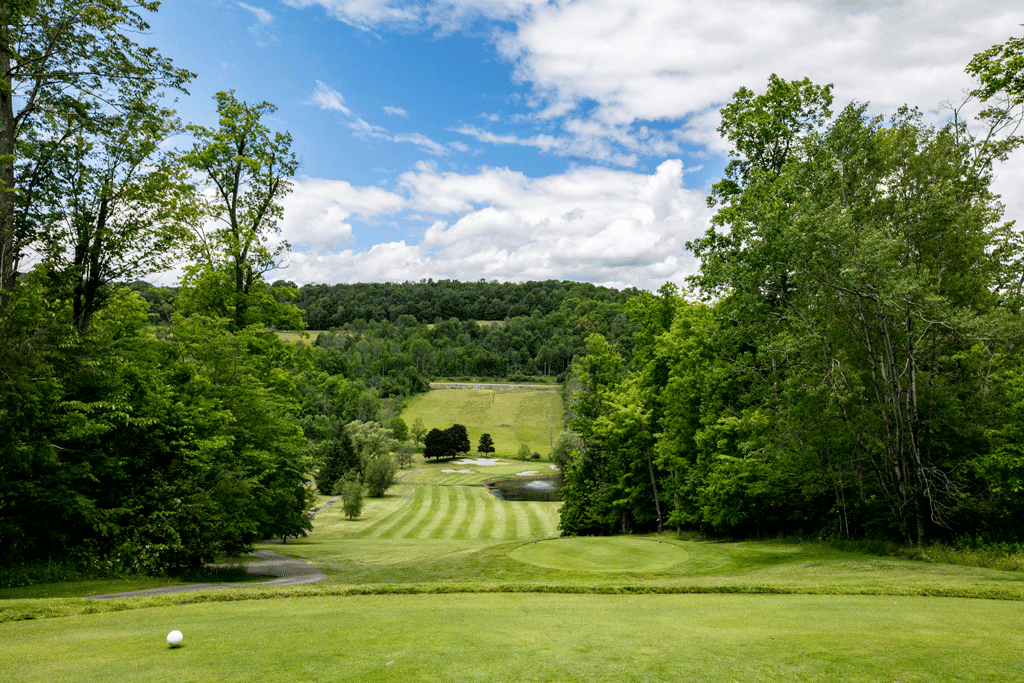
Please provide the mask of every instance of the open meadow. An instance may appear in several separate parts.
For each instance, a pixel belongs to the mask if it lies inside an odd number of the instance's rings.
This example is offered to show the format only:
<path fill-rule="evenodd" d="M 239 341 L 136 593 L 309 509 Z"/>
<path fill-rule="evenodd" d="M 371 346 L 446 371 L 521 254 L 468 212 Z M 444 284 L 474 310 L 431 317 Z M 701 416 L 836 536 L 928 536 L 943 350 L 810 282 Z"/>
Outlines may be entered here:
<path fill-rule="evenodd" d="M 482 433 L 489 433 L 494 441 L 495 455 L 509 457 L 516 454 L 522 443 L 544 456 L 549 453 L 553 442 L 562 429 L 562 407 L 560 393 L 553 391 L 458 389 L 439 389 L 412 397 L 400 415 L 410 428 L 418 418 L 427 430 L 434 428 L 445 429 L 456 423 L 466 426 L 474 455 Z"/>

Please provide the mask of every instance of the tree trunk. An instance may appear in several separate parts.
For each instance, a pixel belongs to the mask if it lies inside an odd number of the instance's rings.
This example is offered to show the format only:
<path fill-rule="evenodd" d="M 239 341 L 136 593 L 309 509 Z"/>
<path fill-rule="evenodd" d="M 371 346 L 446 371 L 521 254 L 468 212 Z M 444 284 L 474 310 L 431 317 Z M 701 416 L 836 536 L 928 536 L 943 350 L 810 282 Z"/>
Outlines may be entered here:
<path fill-rule="evenodd" d="M 14 117 L 12 84 L 10 75 L 11 65 L 10 47 L 2 36 L 8 36 L 11 27 L 10 6 L 4 1 L 0 6 L 0 75 L 0 315 L 7 308 L 16 282 L 18 261 L 20 257 L 20 247 L 17 243 L 14 232 L 14 205 L 11 191 L 14 187 L 14 157 L 16 134 Z"/>

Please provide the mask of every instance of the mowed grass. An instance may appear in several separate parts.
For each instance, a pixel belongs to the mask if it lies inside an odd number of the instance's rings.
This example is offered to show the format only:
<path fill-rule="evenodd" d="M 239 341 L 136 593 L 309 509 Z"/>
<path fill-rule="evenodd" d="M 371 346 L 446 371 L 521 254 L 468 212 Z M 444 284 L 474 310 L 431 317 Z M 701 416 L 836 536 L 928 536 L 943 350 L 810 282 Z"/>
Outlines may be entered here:
<path fill-rule="evenodd" d="M 1020 681 L 1024 675 L 1021 603 L 933 598 L 692 595 L 609 596 L 601 595 L 472 594 L 468 595 L 359 596 L 198 604 L 0 624 L 0 658 L 4 682 L 135 682 L 288 681 L 457 681 L 461 683 L 520 681 L 898 681 L 905 682 Z M 173 628 L 184 632 L 184 647 L 168 649 L 164 636 Z"/>
<path fill-rule="evenodd" d="M 529 462 L 490 467 L 443 462 L 415 462 L 421 472 L 407 475 L 382 498 L 366 500 L 361 517 L 349 521 L 338 504 L 319 513 L 309 537 L 263 547 L 307 561 L 329 574 L 323 583 L 291 587 L 242 586 L 216 591 L 97 601 L 70 597 L 0 600 L 0 680 L 7 681 L 481 681 L 1024 681 L 1024 573 L 925 563 L 840 552 L 822 544 L 775 541 L 727 543 L 683 541 L 670 534 L 603 538 L 558 538 L 558 503 L 499 501 L 480 482 L 547 465 Z M 183 648 L 169 649 L 164 638 L 174 628 L 186 635 Z M 444 469 L 474 469 L 472 474 L 443 473 Z"/>
<path fill-rule="evenodd" d="M 471 453 L 465 458 L 434 460 L 428 460 L 418 457 L 414 459 L 413 467 L 420 471 L 403 476 L 400 483 L 407 484 L 452 486 L 480 485 L 487 481 L 500 478 L 508 478 L 530 473 L 547 474 L 557 474 L 547 461 L 519 461 L 506 457 L 500 458 L 486 457 L 479 453 Z M 478 464 L 480 460 L 496 460 L 502 464 L 492 465 Z"/>
<path fill-rule="evenodd" d="M 560 394 L 554 391 L 529 391 L 511 390 L 507 391 L 436 389 L 411 398 L 400 416 L 411 427 L 419 418 L 428 430 L 434 428 L 445 429 L 457 423 L 466 426 L 474 456 L 481 434 L 490 433 L 496 450 L 494 456 L 510 457 L 516 454 L 522 443 L 544 456 L 550 452 L 550 445 L 562 429 L 562 406 Z"/>

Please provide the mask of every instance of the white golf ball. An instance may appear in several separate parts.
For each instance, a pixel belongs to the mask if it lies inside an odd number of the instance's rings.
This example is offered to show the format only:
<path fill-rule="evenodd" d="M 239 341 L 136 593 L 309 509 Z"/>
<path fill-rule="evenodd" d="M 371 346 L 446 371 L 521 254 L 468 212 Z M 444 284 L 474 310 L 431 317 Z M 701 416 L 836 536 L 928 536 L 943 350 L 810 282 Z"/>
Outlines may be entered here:
<path fill-rule="evenodd" d="M 173 630 L 168 634 L 167 639 L 168 644 L 172 647 L 176 647 L 180 645 L 183 640 L 183 636 L 181 632 L 177 630 Z"/>

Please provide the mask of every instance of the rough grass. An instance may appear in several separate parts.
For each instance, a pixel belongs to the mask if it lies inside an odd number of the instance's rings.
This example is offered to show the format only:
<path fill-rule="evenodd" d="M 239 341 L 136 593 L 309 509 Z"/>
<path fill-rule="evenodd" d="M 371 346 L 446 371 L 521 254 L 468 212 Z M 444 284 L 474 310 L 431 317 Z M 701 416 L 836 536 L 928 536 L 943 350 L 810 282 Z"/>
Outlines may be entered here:
<path fill-rule="evenodd" d="M 279 330 L 274 333 L 283 341 L 291 343 L 301 342 L 312 346 L 316 341 L 318 337 L 323 331 L 317 330 L 307 330 L 299 332 L 295 331 L 287 331 Z"/>
<path fill-rule="evenodd" d="M 480 436 L 484 433 L 490 433 L 497 451 L 491 455 L 509 458 L 515 455 L 521 444 L 526 444 L 534 451 L 547 455 L 550 451 L 550 445 L 562 429 L 562 405 L 559 393 L 551 391 L 501 391 L 440 389 L 412 397 L 400 415 L 409 426 L 413 425 L 416 419 L 421 419 L 426 429 L 436 428 L 445 429 L 456 423 L 464 425 L 467 429 L 472 449 L 471 456 L 475 458 Z"/>

